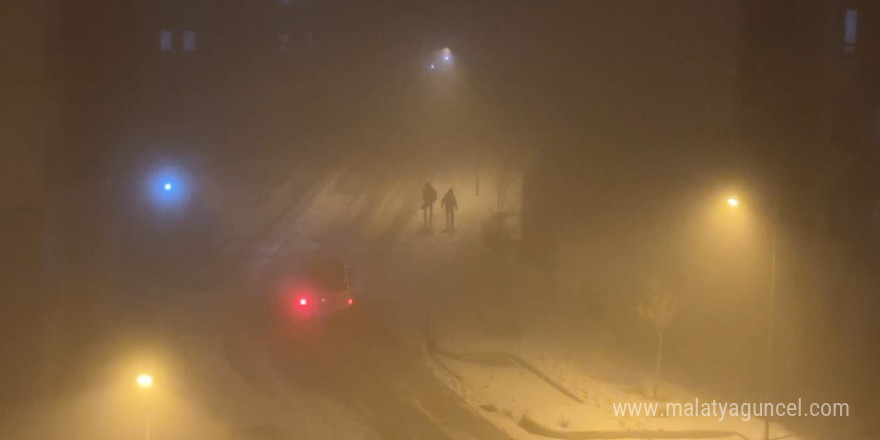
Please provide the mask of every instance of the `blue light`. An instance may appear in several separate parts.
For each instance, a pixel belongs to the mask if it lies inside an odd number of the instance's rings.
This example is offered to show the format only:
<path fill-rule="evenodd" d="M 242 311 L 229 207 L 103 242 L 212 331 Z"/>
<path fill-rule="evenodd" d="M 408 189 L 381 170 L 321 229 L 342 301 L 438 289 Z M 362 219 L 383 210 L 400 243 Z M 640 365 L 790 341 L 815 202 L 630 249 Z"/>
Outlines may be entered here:
<path fill-rule="evenodd" d="M 157 208 L 164 210 L 174 209 L 183 207 L 189 201 L 190 195 L 190 187 L 186 173 L 178 165 L 167 165 L 158 168 L 151 172 L 146 181 L 147 185 L 147 195 L 150 202 Z"/>
<path fill-rule="evenodd" d="M 451 56 L 450 55 L 446 55 L 443 57 L 444 61 L 449 61 L 451 60 Z"/>

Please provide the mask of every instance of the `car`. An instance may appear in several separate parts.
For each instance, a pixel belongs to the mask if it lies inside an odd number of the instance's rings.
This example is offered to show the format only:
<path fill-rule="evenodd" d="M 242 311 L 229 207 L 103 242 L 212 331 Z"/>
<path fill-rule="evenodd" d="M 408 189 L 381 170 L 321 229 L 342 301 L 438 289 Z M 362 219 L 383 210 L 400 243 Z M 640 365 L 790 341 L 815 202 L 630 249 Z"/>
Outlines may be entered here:
<path fill-rule="evenodd" d="M 273 339 L 279 337 L 300 344 L 324 344 L 333 339 L 350 337 L 362 333 L 361 324 L 364 320 L 359 293 L 351 281 L 351 269 L 339 258 L 332 256 L 309 256 L 276 261 L 271 269 L 252 279 L 251 284 L 247 290 L 252 294 L 235 297 L 230 303 L 229 315 L 255 336 Z"/>
<path fill-rule="evenodd" d="M 308 259 L 290 276 L 285 278 L 282 285 L 282 300 L 287 302 L 287 312 L 294 321 L 309 321 L 324 320 L 346 314 L 355 306 L 355 299 L 349 278 L 350 269 L 337 258 L 321 257 Z"/>

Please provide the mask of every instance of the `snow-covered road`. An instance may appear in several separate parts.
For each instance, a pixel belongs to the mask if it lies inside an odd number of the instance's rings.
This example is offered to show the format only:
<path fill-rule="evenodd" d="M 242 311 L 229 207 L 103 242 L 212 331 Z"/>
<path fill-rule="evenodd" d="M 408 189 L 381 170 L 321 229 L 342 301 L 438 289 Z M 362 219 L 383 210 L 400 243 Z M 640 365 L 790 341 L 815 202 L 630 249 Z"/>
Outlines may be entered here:
<path fill-rule="evenodd" d="M 219 204 L 228 211 L 224 223 L 234 226 L 225 239 L 221 261 L 230 268 L 209 287 L 164 287 L 174 282 L 139 283 L 136 278 L 122 278 L 96 288 L 94 301 L 104 340 L 93 343 L 94 352 L 72 360 L 88 380 L 58 400 L 38 402 L 8 416 L 0 437 L 26 440 L 52 438 L 110 439 L 143 437 L 148 420 L 153 439 L 419 439 L 488 440 L 508 438 L 436 378 L 424 356 L 420 330 L 432 312 L 466 300 L 469 292 L 449 290 L 443 275 L 458 266 L 450 264 L 459 248 L 478 249 L 479 229 L 497 203 L 487 183 L 480 199 L 464 189 L 473 183 L 472 169 L 453 165 L 413 167 L 394 174 L 383 168 L 352 171 L 346 163 L 312 171 L 307 176 L 267 194 L 240 194 Z M 313 344 L 303 345 L 253 324 L 251 304 L 259 303 L 258 280 L 272 271 L 314 250 L 336 253 L 354 266 L 354 281 L 363 295 L 361 320 L 331 332 Z M 418 196 L 425 181 L 431 179 L 440 191 L 448 187 L 459 188 L 459 229 L 455 234 L 423 229 Z M 146 370 L 156 377 L 152 390 L 137 389 L 132 378 Z M 491 182 L 491 170 L 483 170 L 483 181 Z M 442 213 L 437 208 L 435 225 L 443 224 Z"/>

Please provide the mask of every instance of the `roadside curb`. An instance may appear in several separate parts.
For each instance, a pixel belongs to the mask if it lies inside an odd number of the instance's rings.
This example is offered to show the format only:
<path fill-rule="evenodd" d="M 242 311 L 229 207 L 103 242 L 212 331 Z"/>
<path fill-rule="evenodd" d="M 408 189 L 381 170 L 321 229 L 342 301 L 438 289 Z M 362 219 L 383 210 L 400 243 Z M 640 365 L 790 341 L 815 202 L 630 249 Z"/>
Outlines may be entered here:
<path fill-rule="evenodd" d="M 522 417 L 518 425 L 526 431 L 530 433 L 552 438 L 568 440 L 611 439 L 624 439 L 628 438 L 649 439 L 672 439 L 677 438 L 700 439 L 736 437 L 745 440 L 750 440 L 746 436 L 734 431 L 700 430 L 610 430 L 603 431 L 593 430 L 559 430 L 537 422 L 528 411 Z M 442 358 L 446 358 L 460 361 L 493 365 L 514 364 L 523 368 L 575 402 L 580 403 L 585 403 L 579 396 L 518 355 L 505 351 L 467 353 L 452 351 L 441 347 L 434 336 L 432 329 L 432 324 L 429 320 L 423 330 L 427 354 L 433 357 L 438 366 L 459 380 L 463 378 L 445 363 Z"/>
<path fill-rule="evenodd" d="M 441 356 L 460 361 L 488 364 L 497 364 L 511 363 L 520 366 L 567 397 L 577 403 L 585 403 L 578 395 L 561 384 L 524 359 L 517 355 L 509 352 L 497 352 L 463 353 L 448 350 L 441 348 L 433 334 L 431 322 L 429 320 L 424 329 L 424 335 L 428 353 L 433 356 Z M 452 370 L 441 361 L 443 368 L 450 371 Z M 456 372 L 451 373 L 458 377 Z"/>
<path fill-rule="evenodd" d="M 531 433 L 553 438 L 568 440 L 607 439 L 622 439 L 627 438 L 650 439 L 665 439 L 686 438 L 697 439 L 720 438 L 736 437 L 746 440 L 750 440 L 741 434 L 731 431 L 693 430 L 622 430 L 618 431 L 560 430 L 551 428 L 536 421 L 527 413 L 520 420 L 519 426 Z"/>

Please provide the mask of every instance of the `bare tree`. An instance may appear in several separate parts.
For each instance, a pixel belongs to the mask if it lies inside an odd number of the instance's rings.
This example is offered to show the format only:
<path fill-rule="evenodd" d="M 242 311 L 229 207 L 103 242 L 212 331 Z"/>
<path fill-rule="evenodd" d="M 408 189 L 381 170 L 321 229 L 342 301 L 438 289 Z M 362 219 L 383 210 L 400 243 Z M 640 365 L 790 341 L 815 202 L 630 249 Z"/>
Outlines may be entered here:
<path fill-rule="evenodd" d="M 650 283 L 645 293 L 642 297 L 637 305 L 637 311 L 641 318 L 651 325 L 657 335 L 658 339 L 657 349 L 652 391 L 652 398 L 656 400 L 663 352 L 663 345 L 665 332 L 677 312 L 677 307 L 674 296 L 659 283 L 655 281 Z"/>

